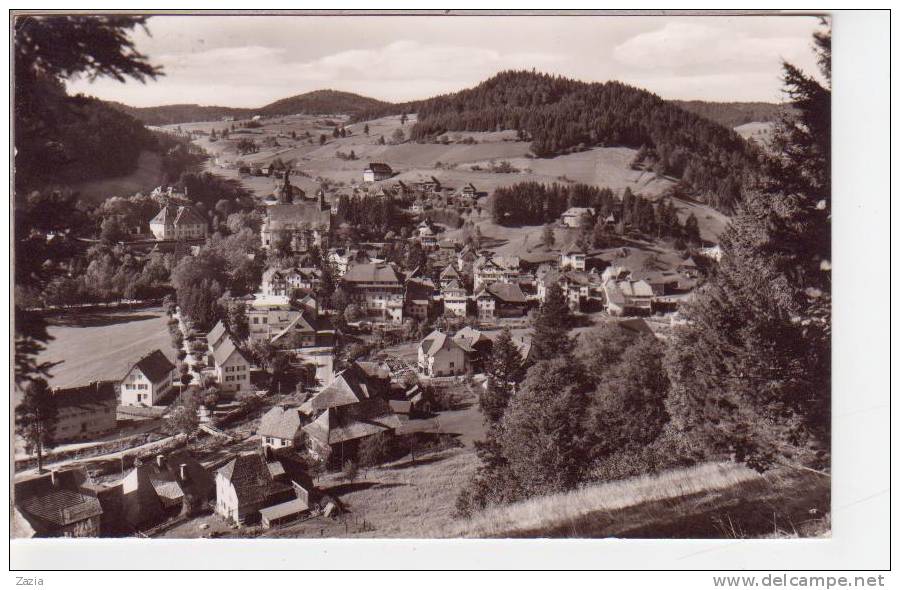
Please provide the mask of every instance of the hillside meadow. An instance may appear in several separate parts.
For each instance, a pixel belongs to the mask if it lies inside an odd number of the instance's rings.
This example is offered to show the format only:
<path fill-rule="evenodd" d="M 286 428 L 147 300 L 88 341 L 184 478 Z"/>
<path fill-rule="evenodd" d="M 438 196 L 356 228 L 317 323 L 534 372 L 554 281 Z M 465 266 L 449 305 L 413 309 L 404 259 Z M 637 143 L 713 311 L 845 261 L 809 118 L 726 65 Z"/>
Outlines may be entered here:
<path fill-rule="evenodd" d="M 153 307 L 133 310 L 85 311 L 55 315 L 47 318 L 49 334 L 52 338 L 38 357 L 38 361 L 63 362 L 51 370 L 50 384 L 55 387 L 66 387 L 79 385 L 98 380 L 120 379 L 141 356 L 159 348 L 174 364 L 176 356 L 167 327 L 167 317 L 161 308 Z"/>

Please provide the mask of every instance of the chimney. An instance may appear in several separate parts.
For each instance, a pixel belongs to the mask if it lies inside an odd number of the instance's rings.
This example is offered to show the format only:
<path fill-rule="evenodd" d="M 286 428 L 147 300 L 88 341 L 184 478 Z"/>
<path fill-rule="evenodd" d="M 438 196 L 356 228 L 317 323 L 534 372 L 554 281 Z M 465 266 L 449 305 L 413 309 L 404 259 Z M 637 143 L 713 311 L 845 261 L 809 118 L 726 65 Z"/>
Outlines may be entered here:
<path fill-rule="evenodd" d="M 159 453 L 156 457 L 156 461 L 158 468 L 162 469 L 165 465 L 165 459 L 164 455 L 160 454 Z"/>
<path fill-rule="evenodd" d="M 325 208 L 325 201 L 324 190 L 320 189 L 319 193 L 318 194 L 319 202 L 319 206 L 320 210 L 324 210 Z"/>
<path fill-rule="evenodd" d="M 186 480 L 187 478 L 187 464 L 183 463 L 179 465 L 179 476 L 181 480 Z"/>

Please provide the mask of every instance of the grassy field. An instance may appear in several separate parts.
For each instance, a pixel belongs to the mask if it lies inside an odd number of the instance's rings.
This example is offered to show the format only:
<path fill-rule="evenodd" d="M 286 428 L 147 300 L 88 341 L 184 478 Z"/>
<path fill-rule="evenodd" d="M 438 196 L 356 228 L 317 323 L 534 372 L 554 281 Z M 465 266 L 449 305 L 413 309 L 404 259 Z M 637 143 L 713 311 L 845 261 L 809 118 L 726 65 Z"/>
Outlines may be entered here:
<path fill-rule="evenodd" d="M 220 160 L 220 164 L 242 160 L 250 164 L 265 164 L 278 157 L 287 162 L 292 161 L 303 174 L 292 177 L 292 183 L 312 195 L 319 187 L 319 178 L 342 184 L 361 183 L 363 171 L 370 161 L 386 162 L 395 172 L 395 179 L 411 182 L 434 176 L 448 187 L 457 188 L 471 182 L 481 193 L 490 195 L 496 188 L 526 181 L 572 183 L 577 182 L 610 188 L 619 193 L 627 187 L 635 193 L 652 199 L 662 194 L 673 185 L 673 180 L 629 168 L 636 150 L 623 147 L 599 147 L 578 153 L 543 159 L 528 157 L 530 146 L 529 142 L 516 141 L 514 131 L 448 133 L 450 140 L 456 142 L 469 137 L 476 143 L 423 144 L 413 143 L 390 144 L 391 134 L 399 128 L 407 134 L 415 120 L 415 115 L 403 126 L 396 115 L 350 125 L 344 116 L 328 117 L 332 121 L 344 124 L 353 134 L 343 138 L 332 138 L 333 127 L 325 125 L 325 117 L 297 115 L 264 120 L 261 128 L 233 135 L 229 139 L 211 142 L 205 137 L 195 141 Z M 702 237 L 714 242 L 727 223 L 727 217 L 702 204 L 679 199 L 674 202 L 683 221 L 691 212 L 698 218 Z M 260 198 L 271 194 L 279 182 L 272 177 L 246 177 L 240 179 L 245 187 Z M 235 152 L 235 143 L 242 137 L 249 137 L 258 142 L 274 138 L 279 145 L 261 149 L 258 153 L 240 156 Z M 221 122 L 182 124 L 182 130 L 221 130 L 228 124 Z M 519 171 L 511 173 L 494 173 L 487 170 L 490 164 L 507 160 Z M 226 177 L 239 178 L 237 170 L 209 162 L 209 170 Z M 507 240 L 534 242 L 531 229 L 515 227 L 516 236 Z M 336 155 L 339 151 L 345 154 L 355 153 L 357 160 L 340 159 Z M 325 145 L 319 145 L 319 135 L 326 135 Z M 387 141 L 387 145 L 378 145 L 382 135 Z M 366 123 L 369 127 L 369 136 L 362 133 Z M 307 132 L 312 136 L 312 143 L 304 137 Z"/>
<path fill-rule="evenodd" d="M 536 498 L 507 506 L 491 508 L 467 520 L 456 521 L 432 533 L 438 537 L 483 537 L 694 538 L 737 538 L 819 536 L 829 533 L 830 478 L 819 474 L 783 469 L 761 475 L 747 468 L 728 463 L 708 463 L 688 468 L 672 470 L 659 474 L 594 485 L 568 493 Z"/>
<path fill-rule="evenodd" d="M 119 379 L 141 356 L 158 348 L 174 363 L 176 356 L 167 327 L 167 319 L 161 308 L 146 308 L 137 310 L 121 310 L 82 312 L 60 315 L 48 318 L 48 332 L 54 339 L 47 344 L 47 348 L 38 359 L 42 361 L 65 361 L 52 370 L 51 385 L 61 387 L 72 386 L 103 379 Z"/>
<path fill-rule="evenodd" d="M 97 204 L 112 196 L 129 196 L 139 192 L 148 192 L 162 183 L 163 179 L 160 155 L 149 151 L 145 151 L 140 154 L 136 170 L 128 175 L 87 182 L 71 186 L 73 190 L 79 193 L 85 202 Z"/>

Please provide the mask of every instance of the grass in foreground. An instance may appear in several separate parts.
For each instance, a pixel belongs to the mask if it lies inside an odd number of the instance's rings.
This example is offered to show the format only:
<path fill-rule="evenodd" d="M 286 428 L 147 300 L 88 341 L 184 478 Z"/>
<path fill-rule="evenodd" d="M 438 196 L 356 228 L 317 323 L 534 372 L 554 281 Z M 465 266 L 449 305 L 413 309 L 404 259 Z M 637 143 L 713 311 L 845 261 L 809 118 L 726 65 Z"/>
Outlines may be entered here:
<path fill-rule="evenodd" d="M 827 534 L 831 479 L 821 475 L 784 469 L 761 475 L 747 468 L 728 463 L 708 463 L 693 467 L 591 486 L 568 493 L 536 498 L 507 506 L 491 508 L 468 520 L 454 522 L 448 527 L 431 534 L 438 537 L 454 537 L 657 538 L 737 538 L 810 536 Z"/>

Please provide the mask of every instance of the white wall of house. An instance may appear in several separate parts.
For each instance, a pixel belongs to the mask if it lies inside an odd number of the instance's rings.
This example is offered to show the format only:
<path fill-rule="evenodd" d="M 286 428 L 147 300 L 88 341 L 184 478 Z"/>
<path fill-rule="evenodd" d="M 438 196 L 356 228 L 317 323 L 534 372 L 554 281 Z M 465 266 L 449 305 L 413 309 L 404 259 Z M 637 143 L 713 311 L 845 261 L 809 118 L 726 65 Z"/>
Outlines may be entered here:
<path fill-rule="evenodd" d="M 586 267 L 585 260 L 585 255 L 580 254 L 569 255 L 565 254 L 561 255 L 560 266 L 562 269 L 567 267 L 577 271 L 584 271 Z"/>
<path fill-rule="evenodd" d="M 491 319 L 495 317 L 496 313 L 496 303 L 493 297 L 481 297 L 477 299 L 478 318 L 483 319 Z"/>
<path fill-rule="evenodd" d="M 174 233 L 175 239 L 196 239 L 205 237 L 206 233 L 206 224 L 178 224 L 174 226 Z"/>
<path fill-rule="evenodd" d="M 464 297 L 449 297 L 445 296 L 444 303 L 444 308 L 446 313 L 449 313 L 458 317 L 465 317 L 467 309 L 467 299 Z"/>
<path fill-rule="evenodd" d="M 432 377 L 437 377 L 458 375 L 462 375 L 466 373 L 466 356 L 464 351 L 459 346 L 452 346 L 452 347 L 439 350 L 433 355 L 426 355 L 420 347 L 419 354 L 419 364 L 424 373 Z"/>
<path fill-rule="evenodd" d="M 235 490 L 232 484 L 223 476 L 217 473 L 215 478 L 216 482 L 216 513 L 226 519 L 230 519 L 237 522 L 239 518 L 239 504 Z"/>
<path fill-rule="evenodd" d="M 53 436 L 54 440 L 60 441 L 81 439 L 80 440 L 90 439 L 116 429 L 116 404 L 113 399 L 110 403 L 94 403 L 60 407 L 57 413 L 58 420 L 55 426 Z"/>
<path fill-rule="evenodd" d="M 250 374 L 248 362 L 236 349 L 223 363 L 215 367 L 216 377 L 222 389 L 228 391 L 242 391 L 250 389 Z"/>
<path fill-rule="evenodd" d="M 287 306 L 259 307 L 251 307 L 247 309 L 247 315 L 249 327 L 250 340 L 254 342 L 259 341 L 268 341 L 285 328 L 300 315 L 300 311 L 291 309 Z"/>
<path fill-rule="evenodd" d="M 294 446 L 293 440 L 270 436 L 263 436 L 262 439 L 262 447 L 269 447 L 275 449 L 285 448 L 289 448 Z"/>
<path fill-rule="evenodd" d="M 155 405 L 157 401 L 171 390 L 175 371 L 170 371 L 167 376 L 154 384 L 138 367 L 133 367 L 131 371 L 124 377 L 120 384 L 120 404 L 126 406 L 143 406 L 147 407 Z"/>
<path fill-rule="evenodd" d="M 167 228 L 166 224 L 157 222 L 155 223 L 150 223 L 150 229 L 156 239 L 159 240 L 172 239 L 171 228 L 171 224 L 168 228 L 170 231 L 167 236 Z"/>

